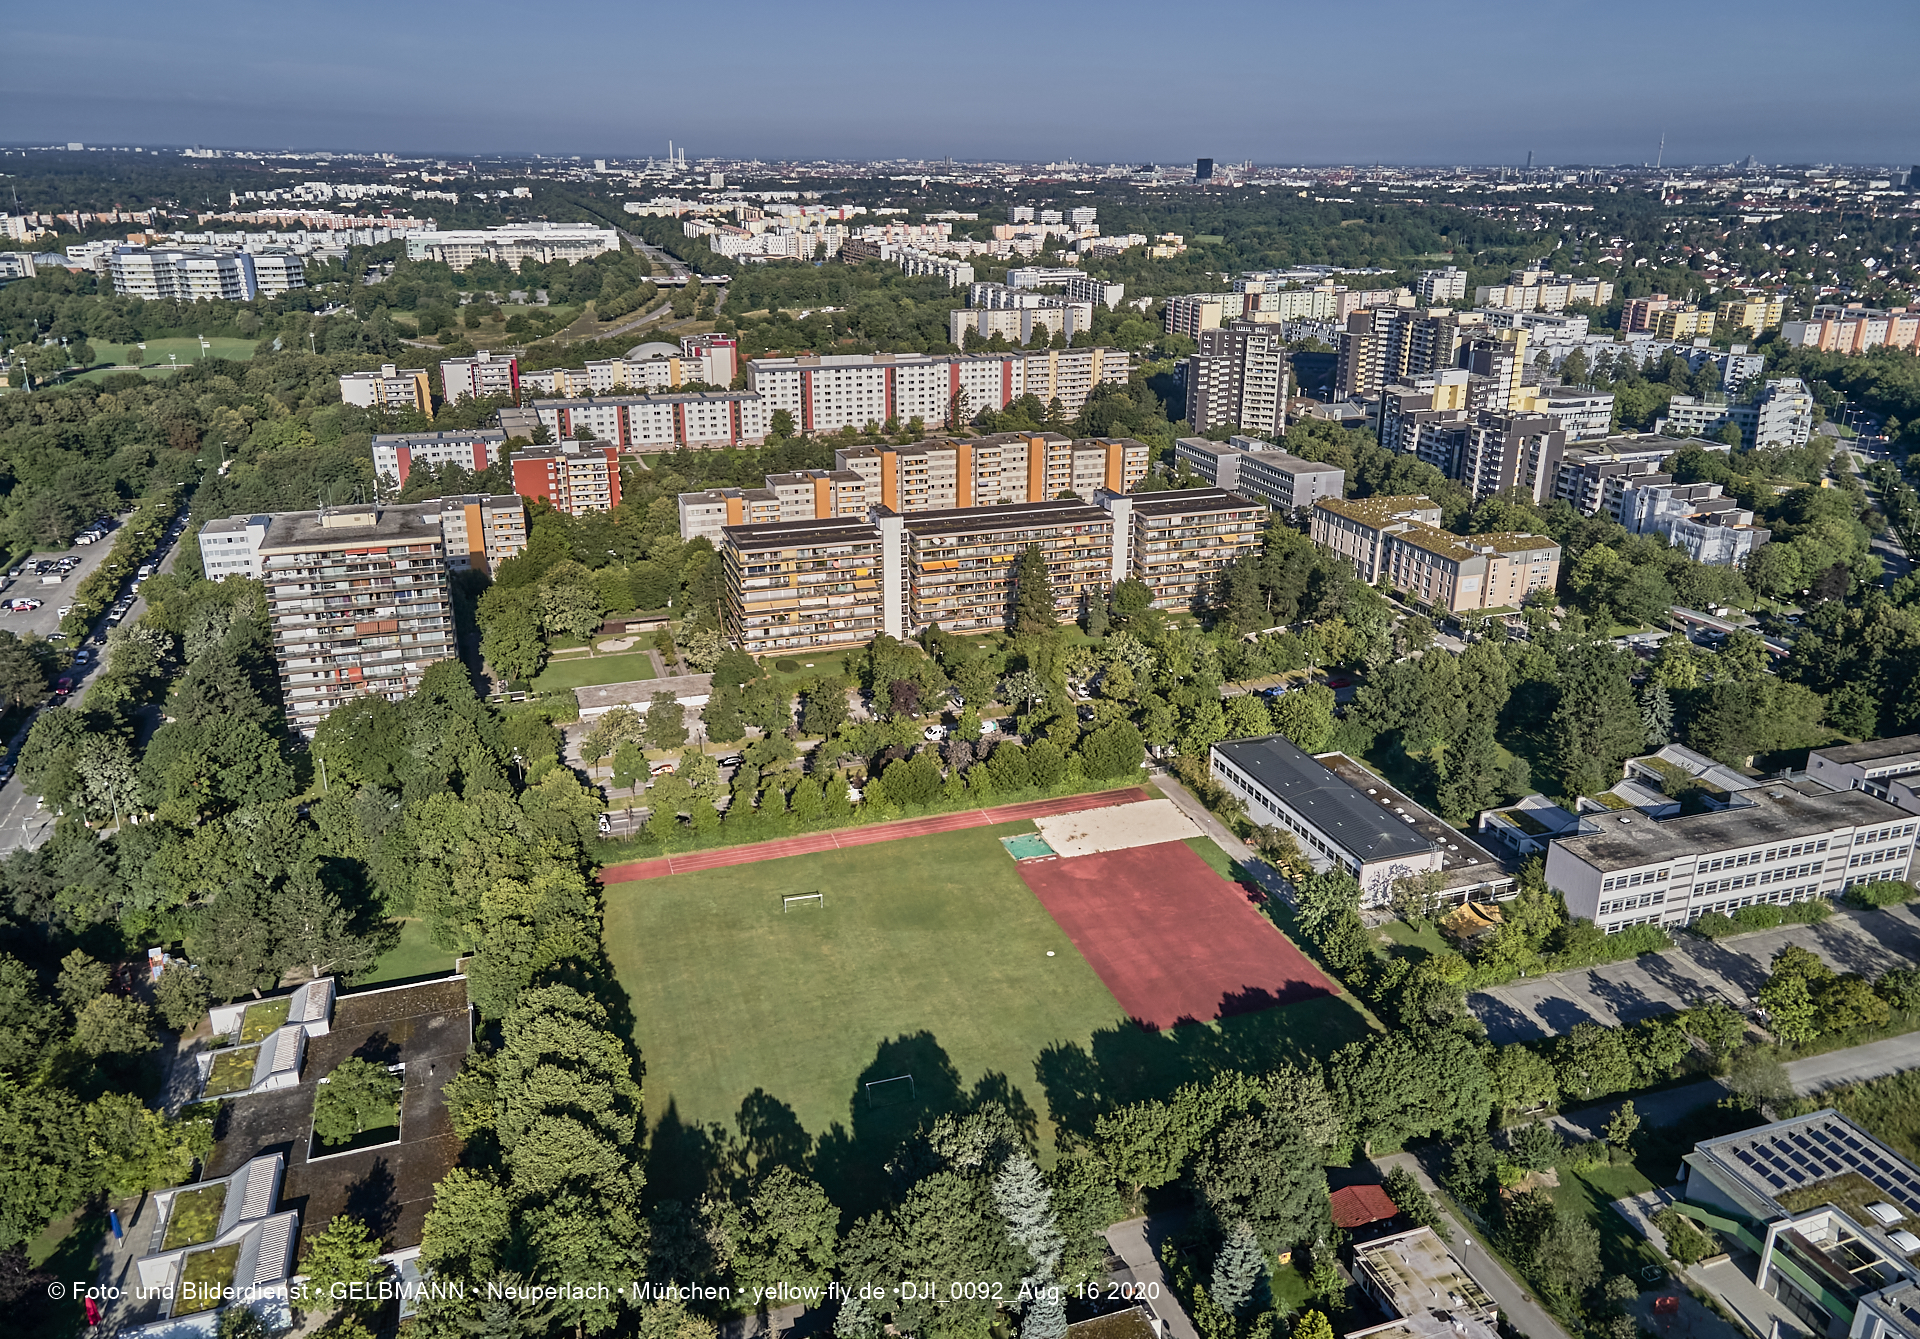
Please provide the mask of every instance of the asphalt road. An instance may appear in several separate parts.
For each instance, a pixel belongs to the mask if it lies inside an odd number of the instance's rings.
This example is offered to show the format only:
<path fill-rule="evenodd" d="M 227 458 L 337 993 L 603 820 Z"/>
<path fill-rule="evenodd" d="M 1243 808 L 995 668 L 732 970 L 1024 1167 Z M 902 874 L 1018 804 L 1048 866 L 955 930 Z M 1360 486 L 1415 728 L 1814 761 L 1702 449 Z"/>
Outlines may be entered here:
<path fill-rule="evenodd" d="M 37 798 L 27 793 L 15 778 L 0 786 L 0 855 L 22 847 L 37 847 L 50 834 L 56 817 L 51 811 L 39 808 Z M 83 578 L 108 557 L 117 536 L 118 528 L 98 544 L 74 550 L 87 556 L 69 579 L 47 590 L 65 593 L 57 601 L 49 596 L 43 608 L 28 615 L 5 615 L 0 625 L 20 634 L 32 626 L 29 619 L 45 622 L 43 634 L 57 629 L 57 608 L 67 603 Z M 104 614 L 85 643 L 94 653 L 86 665 L 76 665 L 66 675 L 73 684 L 69 704 L 78 704 L 102 662 L 107 625 Z M 171 571 L 179 553 L 177 538 L 165 540 L 155 558 L 160 572 Z M 8 756 L 15 759 L 31 722 L 8 742 Z M 144 601 L 137 596 L 124 621 L 137 619 L 144 610 Z M 23 591 L 34 578 L 23 576 L 1 599 Z M 184 527 L 186 512 L 184 506 L 174 524 Z M 64 710 L 70 707 L 49 705 L 40 710 Z"/>

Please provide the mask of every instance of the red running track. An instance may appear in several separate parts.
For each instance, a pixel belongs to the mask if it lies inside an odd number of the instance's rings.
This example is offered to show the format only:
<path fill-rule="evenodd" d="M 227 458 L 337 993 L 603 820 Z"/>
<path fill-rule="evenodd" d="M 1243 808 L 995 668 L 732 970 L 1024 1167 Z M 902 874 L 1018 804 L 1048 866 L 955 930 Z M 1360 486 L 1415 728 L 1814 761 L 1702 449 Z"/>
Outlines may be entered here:
<path fill-rule="evenodd" d="M 895 821 L 745 845 L 663 857 L 601 869 L 600 882 L 609 885 L 821 852 L 1144 801 L 1151 797 L 1138 787 L 1093 794 L 1072 796 Z"/>
<path fill-rule="evenodd" d="M 1174 842 L 1074 858 L 1021 861 L 1017 868 L 1026 882 L 1131 1018 L 1150 1029 L 1165 1029 L 1184 1021 L 1209 1020 L 1337 993 L 1336 988 L 1249 900 L 1239 887 L 1223 879 L 1185 843 Z"/>

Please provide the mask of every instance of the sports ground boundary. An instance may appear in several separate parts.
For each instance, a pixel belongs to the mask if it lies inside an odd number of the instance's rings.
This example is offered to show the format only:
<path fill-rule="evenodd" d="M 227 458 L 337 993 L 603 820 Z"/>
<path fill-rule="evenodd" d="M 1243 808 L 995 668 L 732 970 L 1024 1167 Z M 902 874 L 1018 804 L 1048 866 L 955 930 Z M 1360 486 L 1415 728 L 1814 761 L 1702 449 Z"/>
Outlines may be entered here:
<path fill-rule="evenodd" d="M 667 856 L 603 868 L 598 875 L 602 884 L 610 885 L 874 844 L 902 839 L 970 829 L 1144 801 L 1152 797 L 1141 787 L 1128 788 L 899 820 L 796 836 L 772 841 Z"/>

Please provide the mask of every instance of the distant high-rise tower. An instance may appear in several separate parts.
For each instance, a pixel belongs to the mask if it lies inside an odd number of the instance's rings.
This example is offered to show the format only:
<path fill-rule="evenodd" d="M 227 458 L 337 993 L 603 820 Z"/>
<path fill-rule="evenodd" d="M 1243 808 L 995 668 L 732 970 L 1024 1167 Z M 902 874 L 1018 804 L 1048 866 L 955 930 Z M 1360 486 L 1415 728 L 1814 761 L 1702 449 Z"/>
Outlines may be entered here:
<path fill-rule="evenodd" d="M 1530 150 L 1527 157 L 1526 170 L 1530 172 L 1533 167 L 1534 153 Z"/>
<path fill-rule="evenodd" d="M 1195 181 L 1209 181 L 1213 175 L 1214 161 L 1210 158 L 1198 158 L 1196 162 Z"/>

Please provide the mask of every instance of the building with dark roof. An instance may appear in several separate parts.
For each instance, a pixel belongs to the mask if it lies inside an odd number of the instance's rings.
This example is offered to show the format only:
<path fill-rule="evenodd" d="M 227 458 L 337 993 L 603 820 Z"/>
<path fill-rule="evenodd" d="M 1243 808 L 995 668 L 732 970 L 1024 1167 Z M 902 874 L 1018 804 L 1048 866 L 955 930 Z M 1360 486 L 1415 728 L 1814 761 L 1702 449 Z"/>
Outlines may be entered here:
<path fill-rule="evenodd" d="M 1809 754 L 1807 776 L 1832 788 L 1861 790 L 1894 804 L 1911 813 L 1920 813 L 1920 733 L 1891 738 L 1816 749 Z"/>
<path fill-rule="evenodd" d="M 1512 895 L 1515 880 L 1493 855 L 1344 754 L 1308 755 L 1280 733 L 1262 737 L 1223 741 L 1210 750 L 1211 775 L 1246 803 L 1249 820 L 1290 831 L 1317 872 L 1343 868 L 1359 881 L 1363 906 L 1385 906 L 1397 879 L 1432 873 L 1440 880 L 1439 895 L 1447 901 L 1490 900 Z"/>

